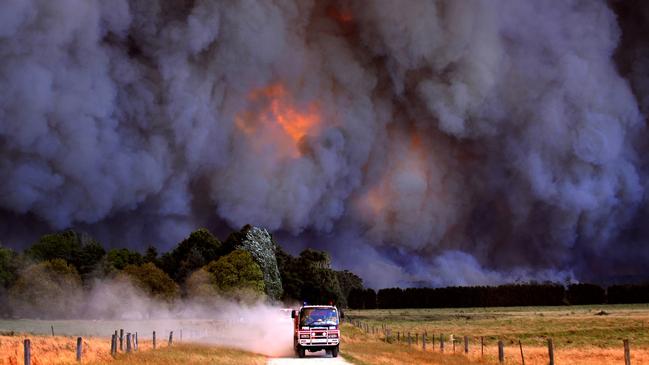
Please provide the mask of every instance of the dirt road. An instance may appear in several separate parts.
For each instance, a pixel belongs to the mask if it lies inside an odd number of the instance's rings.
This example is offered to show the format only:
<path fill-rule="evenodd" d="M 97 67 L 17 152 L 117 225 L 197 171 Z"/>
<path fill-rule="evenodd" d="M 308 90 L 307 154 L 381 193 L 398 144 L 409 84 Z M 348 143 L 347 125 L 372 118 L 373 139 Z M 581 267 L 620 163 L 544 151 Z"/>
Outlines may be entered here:
<path fill-rule="evenodd" d="M 307 353 L 306 357 L 302 359 L 295 357 L 272 358 L 266 363 L 269 365 L 332 365 L 350 364 L 341 357 L 333 358 L 329 355 L 326 355 L 325 351 L 320 351 L 313 353 Z"/>

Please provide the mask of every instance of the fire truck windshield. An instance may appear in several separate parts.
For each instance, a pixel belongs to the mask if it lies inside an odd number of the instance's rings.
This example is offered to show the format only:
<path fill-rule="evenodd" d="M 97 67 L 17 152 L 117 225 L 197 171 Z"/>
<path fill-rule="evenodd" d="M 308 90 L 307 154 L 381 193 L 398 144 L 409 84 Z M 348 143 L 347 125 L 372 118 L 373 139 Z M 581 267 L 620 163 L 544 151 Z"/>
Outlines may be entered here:
<path fill-rule="evenodd" d="M 330 308 L 303 308 L 300 317 L 300 326 L 317 326 L 324 325 L 329 326 L 338 325 L 338 319 L 337 310 Z"/>

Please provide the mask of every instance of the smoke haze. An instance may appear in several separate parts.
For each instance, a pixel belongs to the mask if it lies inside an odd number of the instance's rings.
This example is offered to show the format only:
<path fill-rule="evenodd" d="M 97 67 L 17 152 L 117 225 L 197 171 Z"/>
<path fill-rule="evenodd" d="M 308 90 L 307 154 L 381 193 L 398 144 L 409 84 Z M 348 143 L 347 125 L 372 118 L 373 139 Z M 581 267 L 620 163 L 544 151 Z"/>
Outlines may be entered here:
<path fill-rule="evenodd" d="M 4 244 L 22 248 L 42 233 L 72 227 L 86 230 L 111 246 L 168 248 L 201 225 L 219 233 L 251 223 L 276 232 L 275 238 L 295 251 L 308 246 L 328 249 L 337 265 L 359 272 L 369 286 L 491 284 L 514 280 L 608 280 L 644 275 L 649 258 L 646 189 L 648 145 L 645 126 L 649 109 L 649 46 L 647 42 L 649 9 L 645 2 L 601 1 L 238 1 L 234 2 L 141 0 L 8 0 L 0 5 L 0 232 Z"/>
<path fill-rule="evenodd" d="M 38 302 L 15 302 L 11 304 L 11 313 L 22 319 L 3 321 L 0 325 L 3 331 L 13 331 L 20 333 L 48 334 L 53 330 L 59 335 L 109 337 L 115 330 L 124 329 L 125 333 L 138 333 L 139 340 L 151 340 L 153 331 L 157 333 L 158 346 L 165 346 L 171 330 L 175 342 L 180 341 L 228 346 L 271 356 L 287 356 L 293 354 L 293 324 L 289 310 L 259 302 L 244 304 L 216 297 L 204 298 L 190 297 L 170 303 L 152 298 L 127 281 L 106 279 L 94 281 L 89 291 L 67 290 L 63 295 L 72 297 L 64 311 L 51 305 L 56 304 L 57 298 L 48 303 Z"/>

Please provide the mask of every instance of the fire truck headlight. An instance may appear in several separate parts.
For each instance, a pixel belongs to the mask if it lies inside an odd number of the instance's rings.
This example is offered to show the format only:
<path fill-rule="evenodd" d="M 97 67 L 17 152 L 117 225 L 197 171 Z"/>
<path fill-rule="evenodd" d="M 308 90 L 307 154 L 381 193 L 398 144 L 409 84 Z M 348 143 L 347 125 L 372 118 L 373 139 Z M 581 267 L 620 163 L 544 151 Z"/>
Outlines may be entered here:
<path fill-rule="evenodd" d="M 336 333 L 329 333 L 328 337 L 331 338 L 338 338 L 338 334 Z"/>
<path fill-rule="evenodd" d="M 310 338 L 310 335 L 308 334 L 300 334 L 300 339 L 306 339 Z"/>

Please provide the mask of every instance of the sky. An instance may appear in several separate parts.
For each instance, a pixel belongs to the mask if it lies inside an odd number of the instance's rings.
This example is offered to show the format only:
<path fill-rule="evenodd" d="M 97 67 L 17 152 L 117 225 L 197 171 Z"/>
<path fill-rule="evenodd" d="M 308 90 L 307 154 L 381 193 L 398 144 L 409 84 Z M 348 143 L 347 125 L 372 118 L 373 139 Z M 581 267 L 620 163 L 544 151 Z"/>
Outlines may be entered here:
<path fill-rule="evenodd" d="M 218 2 L 202 0 L 171 1 L 155 0 L 6 0 L 0 6 L 0 242 L 8 247 L 25 248 L 44 233 L 71 228 L 89 232 L 108 246 L 142 249 L 152 245 L 165 252 L 198 227 L 207 227 L 221 237 L 247 223 L 264 227 L 291 253 L 310 246 L 330 252 L 335 266 L 359 273 L 370 287 L 476 285 L 532 281 L 588 281 L 604 283 L 644 280 L 649 262 L 647 182 L 647 116 L 649 112 L 649 6 L 643 1 L 321 1 L 293 0 Z"/>

